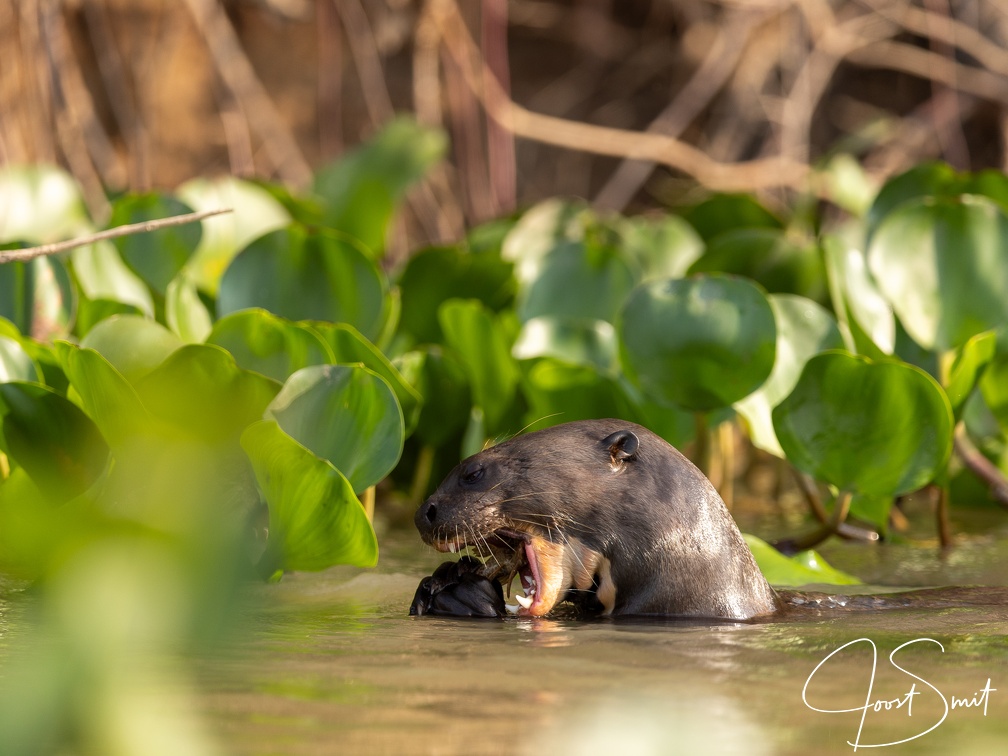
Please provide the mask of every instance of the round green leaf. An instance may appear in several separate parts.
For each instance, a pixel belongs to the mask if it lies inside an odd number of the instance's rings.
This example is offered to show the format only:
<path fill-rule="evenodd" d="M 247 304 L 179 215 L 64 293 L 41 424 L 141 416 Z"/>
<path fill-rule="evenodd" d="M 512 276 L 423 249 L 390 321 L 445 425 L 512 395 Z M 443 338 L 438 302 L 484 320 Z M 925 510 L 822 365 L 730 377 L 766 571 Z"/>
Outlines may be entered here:
<path fill-rule="evenodd" d="M 788 460 L 800 470 L 851 493 L 893 496 L 912 491 L 927 483 L 944 468 L 951 450 L 953 418 L 948 400 L 934 379 L 918 368 L 895 361 L 875 362 L 840 351 L 819 354 L 808 361 L 792 393 L 772 411 L 775 431 Z"/>
<path fill-rule="evenodd" d="M 743 279 L 719 275 L 647 283 L 635 289 L 625 304 L 617 327 L 620 337 L 620 356 L 625 373 L 650 397 L 694 411 L 708 411 L 728 406 L 756 390 L 769 376 L 774 363 L 776 330 L 773 313 L 765 294 L 754 284 Z"/>
<path fill-rule="evenodd" d="M 378 348 L 351 326 L 344 323 L 334 323 L 312 322 L 311 327 L 319 335 L 333 353 L 333 363 L 340 364 L 359 363 L 378 374 L 391 386 L 402 409 L 407 437 L 411 434 L 415 428 L 422 399 L 420 395 L 405 379 L 399 371 Z"/>
<path fill-rule="evenodd" d="M 137 393 L 144 406 L 157 418 L 193 436 L 213 442 L 236 440 L 247 426 L 262 418 L 264 411 L 279 390 L 279 383 L 260 374 L 240 368 L 230 353 L 214 345 L 189 344 L 176 349 L 168 358 L 136 384 Z"/>
<path fill-rule="evenodd" d="M 231 212 L 208 218 L 202 221 L 202 236 L 194 254 L 187 263 L 185 269 L 197 286 L 211 296 L 217 295 L 221 277 L 235 255 L 255 238 L 279 228 L 285 227 L 291 220 L 289 213 L 264 189 L 252 183 L 231 177 L 225 177 L 217 180 L 194 179 L 178 187 L 176 194 L 183 202 L 197 211 L 231 208 Z"/>
<path fill-rule="evenodd" d="M 769 292 L 798 294 L 817 301 L 825 299 L 825 272 L 819 249 L 813 244 L 798 244 L 792 241 L 784 231 L 779 229 L 738 229 L 720 234 L 709 242 L 706 252 L 690 268 L 690 273 L 705 273 L 722 272 L 745 276 L 756 281 Z"/>
<path fill-rule="evenodd" d="M 617 347 L 615 330 L 611 323 L 601 320 L 581 320 L 546 316 L 533 318 L 524 324 L 512 349 L 512 355 L 520 361 L 542 357 L 553 357 L 568 363 L 595 367 L 603 373 L 613 373 L 617 363 Z"/>
<path fill-rule="evenodd" d="M 852 340 L 851 347 L 860 353 L 875 357 L 894 354 L 896 342 L 896 324 L 892 306 L 882 295 L 869 274 L 864 252 L 846 245 L 838 236 L 826 235 L 822 241 L 830 294 L 842 333 L 846 332 Z"/>
<path fill-rule="evenodd" d="M 704 243 L 695 230 L 682 218 L 665 214 L 656 216 L 641 216 L 629 218 L 619 218 L 613 223 L 619 236 L 623 253 L 628 260 L 633 260 L 641 272 L 641 280 L 646 280 L 683 277 L 688 269 L 703 253 Z"/>
<path fill-rule="evenodd" d="M 132 315 L 144 317 L 140 309 L 133 305 L 106 299 L 91 300 L 84 296 L 78 298 L 77 314 L 74 327 L 74 332 L 81 340 L 99 323 L 109 318 L 119 315 Z"/>
<path fill-rule="evenodd" d="M 114 246 L 109 242 L 100 242 L 77 248 L 71 252 L 71 261 L 76 278 L 84 294 L 91 300 L 111 300 L 135 306 L 144 314 L 150 317 L 154 317 L 154 307 L 151 294 L 144 282 L 125 265 Z"/>
<path fill-rule="evenodd" d="M 957 347 L 976 334 L 1008 322 L 1008 217 L 992 200 L 967 195 L 956 199 L 925 199 L 908 202 L 887 216 L 874 234 L 868 255 L 871 271 L 911 337 L 925 348 L 943 351 Z"/>
<path fill-rule="evenodd" d="M 776 355 L 771 375 L 760 388 L 734 405 L 735 409 L 745 418 L 749 426 L 751 439 L 755 446 L 778 456 L 784 456 L 773 430 L 771 410 L 792 391 L 806 362 L 814 355 L 822 351 L 840 349 L 844 346 L 836 322 L 828 311 L 813 301 L 796 295 L 774 294 L 768 297 L 777 326 Z"/>
<path fill-rule="evenodd" d="M 269 507 L 269 536 L 264 556 L 265 572 L 270 573 L 277 569 L 290 570 L 322 570 L 337 563 L 364 567 L 375 566 L 378 556 L 377 540 L 364 510 L 346 478 L 327 461 L 320 459 L 281 430 L 275 421 L 261 421 L 250 426 L 242 435 L 241 443 L 253 465 L 256 477 Z"/>
<path fill-rule="evenodd" d="M 68 334 L 76 309 L 76 293 L 64 264 L 60 259 L 46 255 L 27 262 L 11 262 L 0 264 L 0 316 L 14 323 L 21 332 L 41 341 L 45 341 Z M 3 245 L 15 249 L 21 245 Z"/>
<path fill-rule="evenodd" d="M 342 472 L 350 482 L 354 491 L 359 493 L 381 481 L 395 466 L 402 452 L 405 436 L 402 412 L 391 388 L 380 376 L 364 367 L 324 365 L 305 368 L 291 376 L 268 408 L 267 416 L 275 419 L 286 433 Z"/>
<path fill-rule="evenodd" d="M 519 317 L 523 321 L 542 316 L 602 320 L 612 322 L 623 302 L 635 283 L 633 272 L 616 247 L 578 241 L 558 243 L 541 261 L 536 277 L 520 285 L 516 306 Z"/>
<path fill-rule="evenodd" d="M 100 322 L 81 340 L 81 347 L 93 349 L 101 354 L 121 375 L 134 384 L 160 364 L 174 351 L 182 346 L 183 342 L 173 333 L 153 320 L 134 315 L 116 315 Z"/>
<path fill-rule="evenodd" d="M 992 331 L 987 331 L 971 338 L 958 350 L 950 370 L 946 392 L 957 419 L 961 417 L 962 408 L 989 364 L 994 359 L 997 345 L 997 334 Z"/>
<path fill-rule="evenodd" d="M 926 197 L 941 196 L 952 196 L 958 194 L 962 187 L 962 182 L 953 169 L 947 164 L 935 161 L 918 165 L 901 174 L 889 179 L 878 193 L 869 210 L 867 217 L 869 237 L 888 215 L 903 205 Z"/>
<path fill-rule="evenodd" d="M 492 310 L 499 310 L 512 300 L 515 290 L 515 283 L 512 273 L 512 265 L 491 252 L 473 253 L 450 247 L 422 249 L 409 259 L 399 281 L 402 305 L 401 328 L 412 335 L 420 343 L 442 343 L 443 337 L 436 312 L 443 301 L 453 298 L 470 298 L 479 300 Z"/>
<path fill-rule="evenodd" d="M 124 261 L 152 288 L 163 295 L 168 285 L 184 266 L 195 250 L 202 235 L 201 223 L 190 223 L 182 225 L 167 227 L 147 233 L 135 234 L 117 238 L 114 242 Z M 192 212 L 190 207 L 172 197 L 150 193 L 138 195 L 127 195 L 115 201 L 109 227 L 167 218 Z"/>
<path fill-rule="evenodd" d="M 0 335 L 0 383 L 11 381 L 41 382 L 43 379 L 42 370 L 22 346 L 18 340 L 9 336 Z"/>
<path fill-rule="evenodd" d="M 422 126 L 407 118 L 398 118 L 388 123 L 372 140 L 343 155 L 337 162 L 321 169 L 316 175 L 315 192 L 323 198 L 323 223 L 350 235 L 378 254 L 384 250 L 386 233 L 391 217 L 410 186 L 424 177 L 428 171 L 444 157 L 447 149 L 447 138 L 443 131 Z"/>
<path fill-rule="evenodd" d="M 222 316 L 247 308 L 260 307 L 290 320 L 317 320 L 349 323 L 371 340 L 381 333 L 388 309 L 384 276 L 365 252 L 355 243 L 330 231 L 309 232 L 301 226 L 293 225 L 285 229 L 274 231 L 254 241 L 234 259 L 221 280 L 217 314 Z"/>
<path fill-rule="evenodd" d="M 74 404 L 45 386 L 24 382 L 0 383 L 0 432 L 4 451 L 25 470 L 39 489 L 54 503 L 60 504 L 82 493 L 90 487 L 104 470 L 109 451 L 107 444 L 93 421 Z"/>
<path fill-rule="evenodd" d="M 13 166 L 0 168 L 0 243 L 23 240 L 36 245 L 87 234 L 92 229 L 79 186 L 68 173 L 55 167 L 41 165 L 37 166 Z"/>
<path fill-rule="evenodd" d="M 332 353 L 317 333 L 311 328 L 285 320 L 261 309 L 249 309 L 233 313 L 217 321 L 206 341 L 228 350 L 239 366 L 282 382 L 295 372 L 310 365 L 329 364 L 333 359 Z"/>
<path fill-rule="evenodd" d="M 469 421 L 472 399 L 465 366 L 455 354 L 436 345 L 430 345 L 417 352 L 408 353 L 401 361 L 401 368 L 410 378 L 423 399 L 416 427 L 416 435 L 427 445 L 437 448 L 464 430 Z"/>
<path fill-rule="evenodd" d="M 439 320 L 447 343 L 464 363 L 474 402 L 485 412 L 486 424 L 492 432 L 496 432 L 503 421 L 514 399 L 519 374 L 517 366 L 511 355 L 511 344 L 500 321 L 477 300 L 448 300 L 439 308 Z"/>

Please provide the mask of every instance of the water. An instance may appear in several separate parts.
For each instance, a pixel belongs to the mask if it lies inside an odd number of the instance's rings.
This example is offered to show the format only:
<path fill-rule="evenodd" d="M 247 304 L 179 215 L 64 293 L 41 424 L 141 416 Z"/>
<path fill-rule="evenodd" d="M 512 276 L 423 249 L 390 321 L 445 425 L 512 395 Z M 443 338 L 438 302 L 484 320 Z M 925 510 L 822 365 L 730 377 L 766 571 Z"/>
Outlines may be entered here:
<path fill-rule="evenodd" d="M 438 754 L 729 753 L 762 754 L 853 753 L 852 741 L 864 747 L 916 737 L 883 753 L 1005 753 L 1008 735 L 1008 607 L 840 612 L 786 622 L 756 624 L 581 622 L 548 619 L 456 620 L 406 616 L 416 583 L 443 559 L 421 545 L 412 533 L 384 536 L 381 564 L 373 571 L 334 569 L 321 574 L 288 576 L 281 584 L 253 588 L 264 600 L 242 620 L 249 633 L 228 651 L 200 661 L 201 709 L 228 749 L 237 754 Z M 1007 539 L 982 536 L 960 545 L 956 556 L 943 559 L 930 549 L 832 545 L 826 552 L 837 566 L 867 575 L 897 575 L 907 586 L 940 583 L 1002 583 Z M 813 675 L 816 666 L 845 643 L 870 638 L 877 646 L 874 682 L 871 646 L 865 640 L 838 652 Z M 821 709 L 863 709 L 834 715 L 813 711 L 801 699 L 809 675 L 808 702 Z M 953 697 L 977 702 L 975 708 L 956 707 L 936 726 Z M 926 638 L 899 651 L 891 665 L 888 655 L 901 644 Z"/>

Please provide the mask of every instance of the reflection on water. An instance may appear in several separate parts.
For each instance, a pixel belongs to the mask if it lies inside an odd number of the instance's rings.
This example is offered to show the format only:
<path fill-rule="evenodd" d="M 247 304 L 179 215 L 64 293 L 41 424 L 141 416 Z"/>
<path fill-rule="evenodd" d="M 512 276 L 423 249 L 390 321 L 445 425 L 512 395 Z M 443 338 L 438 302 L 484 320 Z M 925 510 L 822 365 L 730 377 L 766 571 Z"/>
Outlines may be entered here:
<path fill-rule="evenodd" d="M 472 754 L 487 753 L 852 753 L 855 739 L 863 746 L 912 738 L 941 720 L 945 703 L 974 700 L 990 679 L 986 716 L 980 706 L 951 708 L 938 727 L 897 747 L 897 753 L 1003 753 L 1008 737 L 1008 608 L 982 607 L 827 613 L 795 621 L 748 625 L 738 623 L 575 621 L 559 619 L 458 620 L 407 617 L 406 611 L 418 580 L 441 560 L 406 536 L 385 539 L 382 563 L 375 572 L 335 569 L 319 575 L 296 575 L 275 586 L 255 586 L 254 593 L 266 594 L 266 608 L 248 614 L 249 638 L 227 654 L 201 662 L 204 710 L 231 750 L 239 754 L 392 753 Z M 839 651 L 809 680 L 816 666 L 844 644 L 861 638 L 871 639 L 876 646 L 875 677 L 871 647 L 864 641 Z M 814 711 L 801 698 L 807 681 L 809 705 L 822 709 L 861 708 L 852 712 L 828 714 Z M 902 644 L 919 638 L 934 639 L 905 647 L 890 662 L 889 655 Z M 909 693 L 913 711 L 895 705 Z"/>

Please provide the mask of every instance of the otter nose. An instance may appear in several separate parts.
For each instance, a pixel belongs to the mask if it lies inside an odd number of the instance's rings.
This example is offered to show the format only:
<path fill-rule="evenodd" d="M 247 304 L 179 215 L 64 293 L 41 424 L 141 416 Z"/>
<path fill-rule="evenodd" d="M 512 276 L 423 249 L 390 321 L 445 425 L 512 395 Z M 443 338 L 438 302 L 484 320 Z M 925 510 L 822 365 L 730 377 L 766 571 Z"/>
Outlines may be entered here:
<path fill-rule="evenodd" d="M 420 506 L 415 514 L 414 520 L 417 528 L 422 532 L 429 531 L 434 524 L 437 518 L 437 506 L 432 499 L 429 499 Z"/>

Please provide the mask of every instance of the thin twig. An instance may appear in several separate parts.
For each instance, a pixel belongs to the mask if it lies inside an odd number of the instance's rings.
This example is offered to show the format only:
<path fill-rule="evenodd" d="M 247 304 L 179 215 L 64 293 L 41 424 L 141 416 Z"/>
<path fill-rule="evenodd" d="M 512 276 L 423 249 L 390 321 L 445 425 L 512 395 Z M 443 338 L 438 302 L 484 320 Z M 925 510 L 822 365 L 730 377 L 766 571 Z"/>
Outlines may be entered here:
<path fill-rule="evenodd" d="M 35 258 L 54 254 L 82 246 L 118 237 L 155 231 L 163 228 L 196 222 L 212 216 L 232 212 L 231 207 L 204 211 L 118 226 L 103 231 L 69 240 L 15 250 L 0 251 L 0 264 L 11 262 L 25 262 Z"/>
<path fill-rule="evenodd" d="M 973 443 L 966 432 L 964 424 L 960 422 L 954 432 L 954 449 L 958 457 L 973 474 L 989 487 L 990 494 L 994 500 L 1004 508 L 1008 508 L 1008 478 L 992 463 L 987 459 Z"/>

